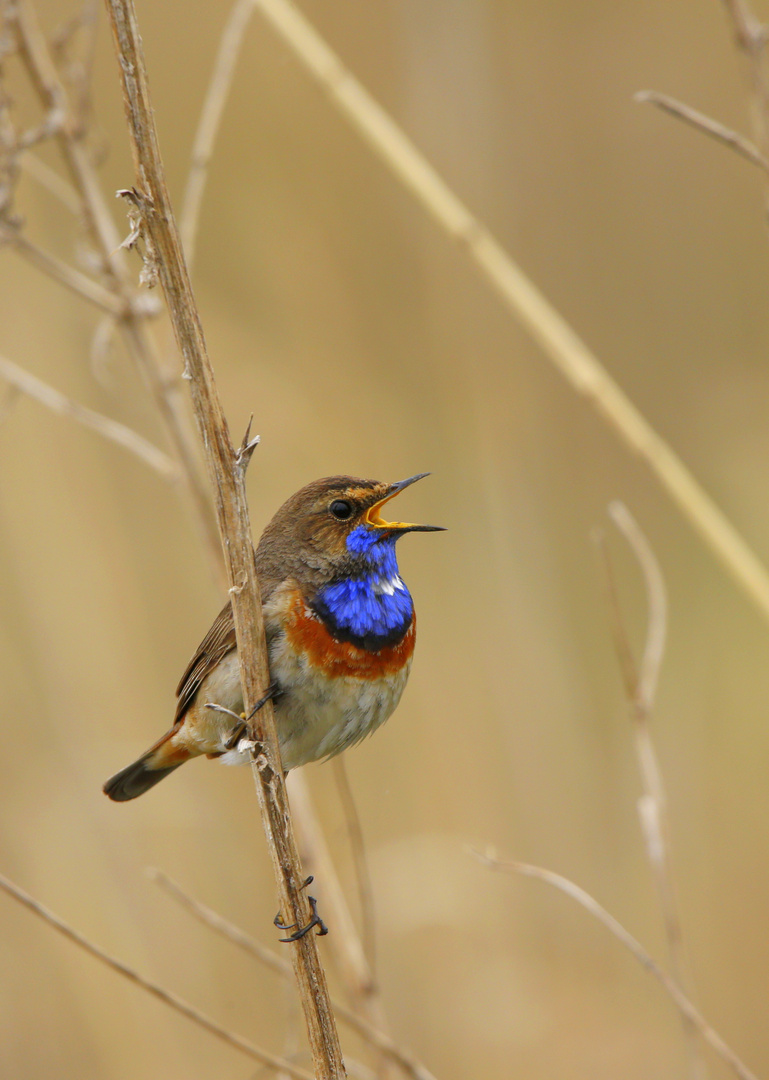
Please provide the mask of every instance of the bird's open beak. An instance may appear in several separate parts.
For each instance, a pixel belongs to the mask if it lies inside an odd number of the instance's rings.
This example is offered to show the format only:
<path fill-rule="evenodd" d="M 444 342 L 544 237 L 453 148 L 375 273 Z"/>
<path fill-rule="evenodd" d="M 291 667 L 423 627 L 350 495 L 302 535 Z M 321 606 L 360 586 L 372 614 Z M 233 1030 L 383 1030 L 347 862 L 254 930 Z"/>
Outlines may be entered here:
<path fill-rule="evenodd" d="M 437 526 L 423 525 L 400 522 L 387 522 L 381 516 L 380 511 L 383 506 L 406 488 L 429 474 L 423 473 L 389 485 L 385 497 L 368 509 L 364 519 L 366 524 L 378 528 L 402 532 L 413 531 L 444 531 L 443 527 Z"/>

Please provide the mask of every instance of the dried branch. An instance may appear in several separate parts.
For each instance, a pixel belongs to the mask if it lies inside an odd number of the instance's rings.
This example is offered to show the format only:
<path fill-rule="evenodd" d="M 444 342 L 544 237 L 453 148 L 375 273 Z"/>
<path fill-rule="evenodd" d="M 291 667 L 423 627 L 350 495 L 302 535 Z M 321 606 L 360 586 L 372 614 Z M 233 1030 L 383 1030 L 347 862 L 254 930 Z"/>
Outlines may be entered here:
<path fill-rule="evenodd" d="M 178 466 L 173 460 L 132 429 L 121 423 L 79 404 L 4 357 L 0 356 L 0 377 L 19 391 L 36 400 L 57 414 L 68 417 L 97 432 L 104 437 L 128 450 L 168 480 L 178 481 L 180 477 Z"/>
<path fill-rule="evenodd" d="M 373 979 L 376 984 L 376 933 L 373 885 L 371 879 L 361 823 L 348 775 L 344 757 L 336 756 L 331 763 L 345 819 L 355 867 L 361 913 L 362 930 L 361 937 L 364 953 Z"/>
<path fill-rule="evenodd" d="M 296 834 L 303 863 L 322 885 L 323 908 L 336 930 L 334 937 L 335 957 L 350 998 L 359 1012 L 381 1031 L 387 1031 L 388 1025 L 382 1000 L 370 969 L 323 833 L 319 825 L 305 778 L 299 771 L 290 775 L 291 803 L 295 813 Z M 392 1074 L 385 1068 L 385 1075 Z"/>
<path fill-rule="evenodd" d="M 180 233 L 189 271 L 191 274 L 196 248 L 197 233 L 204 190 L 208 175 L 208 169 L 221 122 L 223 112 L 230 89 L 244 32 L 253 12 L 253 0 L 236 0 L 222 34 L 212 76 L 206 94 L 193 145 L 191 164 L 183 197 L 179 223 Z"/>
<path fill-rule="evenodd" d="M 324 837 L 317 824 L 317 819 L 305 777 L 299 771 L 290 775 L 291 805 L 296 811 L 297 838 L 304 863 L 307 869 L 322 884 L 324 909 L 337 930 L 339 942 L 338 957 L 345 983 L 350 990 L 353 999 L 367 999 L 374 991 L 373 980 L 358 937 L 355 931 L 353 920 L 337 875 Z"/>
<path fill-rule="evenodd" d="M 91 942 L 18 886 L 4 876 L 0 874 L 0 887 L 10 896 L 56 929 L 64 936 L 98 960 L 226 1043 L 272 1069 L 280 1070 L 298 1080 L 313 1080 L 311 1074 L 288 1061 L 262 1049 L 241 1036 L 227 1030 L 174 993 L 149 980 L 121 961 L 113 957 Z"/>
<path fill-rule="evenodd" d="M 743 136 L 695 109 L 669 96 L 655 91 L 646 90 L 634 93 L 634 100 L 639 103 L 649 103 L 729 146 L 746 159 L 769 174 L 769 160 L 762 155 L 755 145 Z"/>
<path fill-rule="evenodd" d="M 741 1080 L 759 1080 L 756 1076 L 731 1049 L 706 1020 L 677 984 L 657 963 L 643 947 L 620 923 L 587 892 L 568 879 L 550 870 L 515 861 L 502 861 L 490 854 L 474 851 L 474 855 L 493 870 L 510 872 L 539 879 L 560 890 L 580 904 L 606 927 L 662 985 L 674 1002 L 682 1016 L 697 1028 L 702 1037 Z"/>
<path fill-rule="evenodd" d="M 647 854 L 654 876 L 663 918 L 673 976 L 678 985 L 688 994 L 691 980 L 683 947 L 681 923 L 675 895 L 667 800 L 661 769 L 653 741 L 650 722 L 664 653 L 667 624 L 667 597 L 662 573 L 651 546 L 627 507 L 619 501 L 609 506 L 610 516 L 629 544 L 642 572 L 647 597 L 648 615 L 647 635 L 640 666 L 633 661 L 608 552 L 605 548 L 607 575 L 617 650 L 624 676 L 626 693 L 632 720 L 635 746 L 644 793 L 638 800 L 638 813 Z M 684 1032 L 688 1042 L 692 1076 L 697 1078 L 705 1075 L 704 1065 L 697 1047 L 691 1022 L 683 1017 Z"/>
<path fill-rule="evenodd" d="M 606 421 L 630 451 L 644 461 L 681 512 L 765 617 L 769 619 L 769 573 L 743 538 L 671 448 L 632 403 L 594 355 L 478 219 L 474 217 L 391 118 L 355 78 L 290 0 L 254 0 L 254 3 L 354 128 L 451 238 L 457 241 L 467 256 L 576 392 L 587 400 Z"/>
<path fill-rule="evenodd" d="M 256 574 L 245 490 L 245 468 L 236 458 L 218 396 L 167 190 L 158 145 L 141 44 L 132 0 L 107 0 L 115 40 L 137 176 L 136 195 L 141 204 L 144 230 L 158 255 L 159 272 L 177 342 L 189 377 L 195 415 L 216 494 L 216 509 L 229 581 L 246 713 L 250 713 L 270 683 L 261 604 Z M 305 880 L 295 844 L 284 782 L 272 705 L 269 701 L 252 720 L 252 736 L 255 740 L 253 770 L 285 924 L 303 926 L 309 921 L 309 906 L 302 888 Z M 316 1075 L 321 1080 L 345 1076 L 341 1052 L 315 937 L 311 932 L 294 942 L 291 951 L 304 1011 Z"/>

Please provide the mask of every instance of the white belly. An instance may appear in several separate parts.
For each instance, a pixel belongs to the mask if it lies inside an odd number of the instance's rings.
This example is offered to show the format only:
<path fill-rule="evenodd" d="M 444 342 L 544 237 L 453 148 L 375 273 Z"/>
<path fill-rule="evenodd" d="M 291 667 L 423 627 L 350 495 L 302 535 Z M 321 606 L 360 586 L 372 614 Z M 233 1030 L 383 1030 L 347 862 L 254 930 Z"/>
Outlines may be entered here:
<path fill-rule="evenodd" d="M 411 664 L 410 660 L 396 673 L 373 680 L 348 676 L 327 677 L 309 668 L 306 658 L 290 649 L 282 639 L 275 643 L 270 662 L 271 676 L 285 691 L 275 700 L 275 713 L 283 767 L 287 771 L 307 763 L 335 755 L 375 731 L 391 714 L 398 704 L 407 680 Z M 222 689 L 233 687 L 232 675 L 236 675 L 239 694 L 239 674 L 234 651 L 219 667 L 232 667 L 232 673 L 221 671 Z M 226 764 L 248 764 L 250 757 L 246 747 L 225 752 L 219 760 Z M 232 701 L 232 693 L 213 696 L 213 686 L 206 686 L 210 700 L 216 700 L 240 714 L 243 701 Z M 211 713 L 221 727 L 222 750 L 232 730 L 233 721 L 224 714 Z"/>

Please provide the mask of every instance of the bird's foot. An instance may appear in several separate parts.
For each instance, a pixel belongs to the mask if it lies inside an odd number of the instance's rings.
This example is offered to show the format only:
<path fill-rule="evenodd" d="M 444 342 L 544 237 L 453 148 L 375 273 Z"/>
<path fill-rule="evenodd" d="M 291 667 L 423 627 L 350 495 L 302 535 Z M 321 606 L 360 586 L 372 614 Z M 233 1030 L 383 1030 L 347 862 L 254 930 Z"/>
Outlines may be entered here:
<path fill-rule="evenodd" d="M 318 914 L 316 897 L 308 896 L 311 909 L 311 919 L 304 927 L 298 927 L 298 924 L 282 924 L 280 912 L 275 916 L 274 925 L 282 931 L 293 930 L 289 937 L 278 939 L 282 942 L 288 943 L 296 941 L 302 938 L 315 926 L 319 927 L 318 936 L 328 935 L 328 928 Z M 313 881 L 313 877 L 309 876 L 301 888 L 305 888 Z"/>
<path fill-rule="evenodd" d="M 231 711 L 218 707 L 218 711 L 228 712 L 240 721 L 229 737 L 225 745 L 226 750 L 231 750 L 236 746 L 243 751 L 253 749 L 255 744 L 251 742 L 245 742 L 240 746 L 240 741 L 251 720 L 256 714 L 268 701 L 276 698 L 281 692 L 276 682 L 268 687 L 265 694 L 256 704 L 247 718 L 245 713 L 241 713 L 239 717 Z"/>

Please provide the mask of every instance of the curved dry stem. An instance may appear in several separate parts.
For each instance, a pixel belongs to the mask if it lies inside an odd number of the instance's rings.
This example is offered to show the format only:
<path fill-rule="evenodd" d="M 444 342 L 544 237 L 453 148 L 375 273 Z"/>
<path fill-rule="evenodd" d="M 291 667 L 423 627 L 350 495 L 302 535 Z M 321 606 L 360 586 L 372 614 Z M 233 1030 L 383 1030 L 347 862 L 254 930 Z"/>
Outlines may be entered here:
<path fill-rule="evenodd" d="M 747 160 L 761 168 L 764 172 L 769 173 L 769 162 L 750 140 L 710 117 L 674 98 L 655 91 L 645 90 L 634 93 L 634 100 L 639 103 L 649 103 L 730 147 Z"/>
<path fill-rule="evenodd" d="M 338 756 L 333 758 L 331 763 L 344 816 L 353 857 L 358 888 L 362 927 L 361 937 L 364 953 L 373 979 L 376 983 L 376 928 L 373 885 L 371 879 L 364 838 L 360 819 L 348 775 L 344 757 Z"/>
<path fill-rule="evenodd" d="M 237 0 L 233 6 L 222 34 L 212 76 L 206 94 L 194 141 L 190 168 L 183 196 L 179 220 L 179 228 L 188 268 L 191 272 L 196 252 L 197 233 L 204 191 L 208 176 L 208 170 L 222 118 L 223 111 L 229 94 L 244 33 L 253 11 L 253 0 Z"/>
<path fill-rule="evenodd" d="M 27 152 L 19 155 L 19 162 L 22 168 L 26 172 L 54 196 L 72 213 L 76 215 L 80 213 L 81 204 L 75 189 L 60 176 L 58 172 L 33 153 Z"/>
<path fill-rule="evenodd" d="M 0 225 L 0 242 L 14 247 L 16 251 L 37 268 L 87 301 L 118 320 L 122 318 L 126 312 L 126 304 L 124 300 L 98 282 L 77 270 L 33 243 L 17 230 Z"/>
<path fill-rule="evenodd" d="M 629 654 L 632 666 L 638 673 L 632 681 L 625 680 L 629 708 L 631 713 L 635 746 L 644 792 L 638 802 L 639 819 L 648 859 L 655 879 L 667 940 L 671 966 L 675 980 L 686 992 L 692 983 L 683 946 L 682 926 L 675 894 L 666 793 L 661 769 L 652 736 L 651 719 L 665 646 L 667 627 L 667 596 L 661 569 L 650 544 L 627 507 L 622 502 L 613 502 L 609 507 L 609 514 L 633 551 L 642 573 L 646 593 L 648 613 L 646 640 L 640 666 L 634 664 L 609 557 L 605 549 L 613 619 L 620 663 L 627 672 Z M 691 1076 L 698 1080 L 705 1075 L 705 1068 L 691 1022 L 683 1016 L 684 1034 L 688 1043 Z"/>
<path fill-rule="evenodd" d="M 473 850 L 472 854 L 492 869 L 536 878 L 549 884 L 572 898 L 602 923 L 660 983 L 674 1002 L 682 1016 L 694 1025 L 702 1037 L 741 1080 L 758 1080 L 757 1076 L 748 1068 L 708 1022 L 681 989 L 677 982 L 666 973 L 636 939 L 604 908 L 587 892 L 570 880 L 552 871 L 521 862 L 500 860 L 490 854 Z"/>
<path fill-rule="evenodd" d="M 4 357 L 0 356 L 0 377 L 21 392 L 34 399 L 55 413 L 71 418 L 131 452 L 167 480 L 176 481 L 180 478 L 178 466 L 173 460 L 132 429 L 121 423 L 92 410 L 74 401 Z"/>
<path fill-rule="evenodd" d="M 295 812 L 296 833 L 303 863 L 322 885 L 322 900 L 323 908 L 336 931 L 333 937 L 334 955 L 349 998 L 358 1012 L 379 1030 L 387 1032 L 388 1023 L 381 997 L 358 934 L 327 843 L 316 814 L 306 779 L 300 771 L 293 771 L 289 779 L 291 805 Z M 392 1075 L 391 1062 L 383 1060 L 379 1075 L 384 1080 L 388 1080 Z"/>
<path fill-rule="evenodd" d="M 641 569 L 647 595 L 648 619 L 647 635 L 633 698 L 634 707 L 645 714 L 649 713 L 654 703 L 665 646 L 667 630 L 667 595 L 661 570 L 650 544 L 627 507 L 621 501 L 614 501 L 608 508 L 609 515 L 622 533 L 633 551 Z"/>

